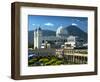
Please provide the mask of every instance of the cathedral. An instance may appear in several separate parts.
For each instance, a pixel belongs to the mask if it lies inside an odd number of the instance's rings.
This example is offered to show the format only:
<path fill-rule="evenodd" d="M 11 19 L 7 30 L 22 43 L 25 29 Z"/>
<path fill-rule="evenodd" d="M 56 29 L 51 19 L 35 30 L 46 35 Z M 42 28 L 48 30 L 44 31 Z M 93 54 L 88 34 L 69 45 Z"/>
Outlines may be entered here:
<path fill-rule="evenodd" d="M 71 48 L 72 49 L 76 47 L 80 47 L 83 46 L 84 42 L 84 40 L 79 40 L 81 39 L 77 36 L 69 35 L 68 31 L 62 26 L 58 27 L 58 29 L 56 31 L 56 36 L 43 36 L 42 30 L 40 26 L 39 28 L 34 30 L 34 49 L 49 48 L 57 48 L 55 49 L 60 48 Z"/>

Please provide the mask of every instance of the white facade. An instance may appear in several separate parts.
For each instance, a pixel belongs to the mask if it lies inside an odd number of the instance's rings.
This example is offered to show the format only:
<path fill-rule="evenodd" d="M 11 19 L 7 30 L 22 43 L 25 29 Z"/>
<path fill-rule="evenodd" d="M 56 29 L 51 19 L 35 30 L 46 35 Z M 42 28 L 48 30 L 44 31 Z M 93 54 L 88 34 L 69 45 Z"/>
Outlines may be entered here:
<path fill-rule="evenodd" d="M 37 48 L 41 48 L 42 40 L 42 32 L 40 28 L 38 30 L 37 28 L 34 32 L 34 49 Z"/>
<path fill-rule="evenodd" d="M 76 47 L 76 37 L 74 36 L 70 36 L 67 38 L 67 42 L 65 42 L 65 48 L 66 48 L 69 49 L 67 48 L 74 49 L 72 48 Z"/>

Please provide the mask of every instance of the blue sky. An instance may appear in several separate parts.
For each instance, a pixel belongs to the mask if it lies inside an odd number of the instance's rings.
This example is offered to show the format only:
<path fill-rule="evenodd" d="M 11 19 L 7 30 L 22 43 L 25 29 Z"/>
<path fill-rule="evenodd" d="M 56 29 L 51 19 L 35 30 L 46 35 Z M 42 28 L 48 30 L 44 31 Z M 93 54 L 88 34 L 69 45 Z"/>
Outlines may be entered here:
<path fill-rule="evenodd" d="M 81 29 L 86 32 L 87 32 L 88 22 L 88 18 L 86 17 L 71 17 L 67 16 L 69 17 L 65 16 L 67 17 L 63 16 L 43 16 L 39 15 L 41 16 L 37 15 L 28 15 L 28 30 L 31 31 L 29 30 L 34 30 L 40 26 L 43 30 L 44 29 L 52 30 L 56 31 L 58 27 L 62 25 L 62 26 L 66 27 L 70 25 L 76 25 Z"/>

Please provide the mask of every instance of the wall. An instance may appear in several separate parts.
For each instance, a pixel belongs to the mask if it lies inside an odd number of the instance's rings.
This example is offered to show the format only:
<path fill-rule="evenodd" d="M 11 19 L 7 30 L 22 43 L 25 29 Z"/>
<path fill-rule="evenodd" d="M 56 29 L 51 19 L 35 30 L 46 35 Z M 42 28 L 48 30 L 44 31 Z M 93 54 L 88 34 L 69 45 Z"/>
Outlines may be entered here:
<path fill-rule="evenodd" d="M 11 2 L 16 1 L 14 0 L 0 0 L 0 82 L 15 82 L 15 80 L 10 79 L 10 69 L 11 69 L 10 67 L 11 63 L 10 59 L 11 61 Z M 92 81 L 95 82 L 100 82 L 100 70 L 99 71 L 98 75 L 99 73 L 99 75 L 87 76 L 71 77 L 56 78 L 42 79 L 29 80 L 28 82 L 41 82 L 39 81 L 44 82 L 51 82 L 56 81 L 67 82 L 65 81 L 70 82 L 81 82 L 79 81 L 84 82 Z M 98 6 L 98 7 L 100 11 L 100 0 L 30 0 L 31 3 L 32 2 L 47 3 L 58 4 L 62 4 L 77 5 L 83 5 L 94 6 Z M 15 0 L 18 1 L 23 1 L 28 2 L 29 0 Z M 100 12 L 99 10 L 98 17 L 99 19 L 100 17 Z M 99 61 L 97 62 L 100 62 L 100 61 L 99 57 L 100 59 L 100 54 L 99 55 L 98 57 Z M 27 80 L 23 80 L 22 82 L 27 82 Z M 100 69 L 100 64 L 99 64 L 98 68 L 99 67 L 98 69 Z M 99 35 L 100 33 L 100 28 L 97 29 L 99 29 Z M 100 41 L 100 37 L 99 39 L 98 43 Z M 100 22 L 100 19 L 97 20 Z M 100 26 L 99 24 L 98 28 L 99 26 Z M 100 43 L 98 44 L 100 45 Z M 100 48 L 100 46 L 98 47 Z M 99 50 L 99 54 L 100 52 Z"/>

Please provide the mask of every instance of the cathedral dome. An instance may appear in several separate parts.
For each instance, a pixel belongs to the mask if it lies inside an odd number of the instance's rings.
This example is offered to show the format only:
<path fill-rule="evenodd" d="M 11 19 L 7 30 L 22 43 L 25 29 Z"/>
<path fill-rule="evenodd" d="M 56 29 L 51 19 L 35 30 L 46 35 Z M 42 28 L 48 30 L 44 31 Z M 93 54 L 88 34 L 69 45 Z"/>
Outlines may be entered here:
<path fill-rule="evenodd" d="M 58 27 L 58 28 L 56 32 L 56 36 L 59 37 L 64 37 L 68 36 L 68 32 L 67 29 L 62 26 Z"/>

